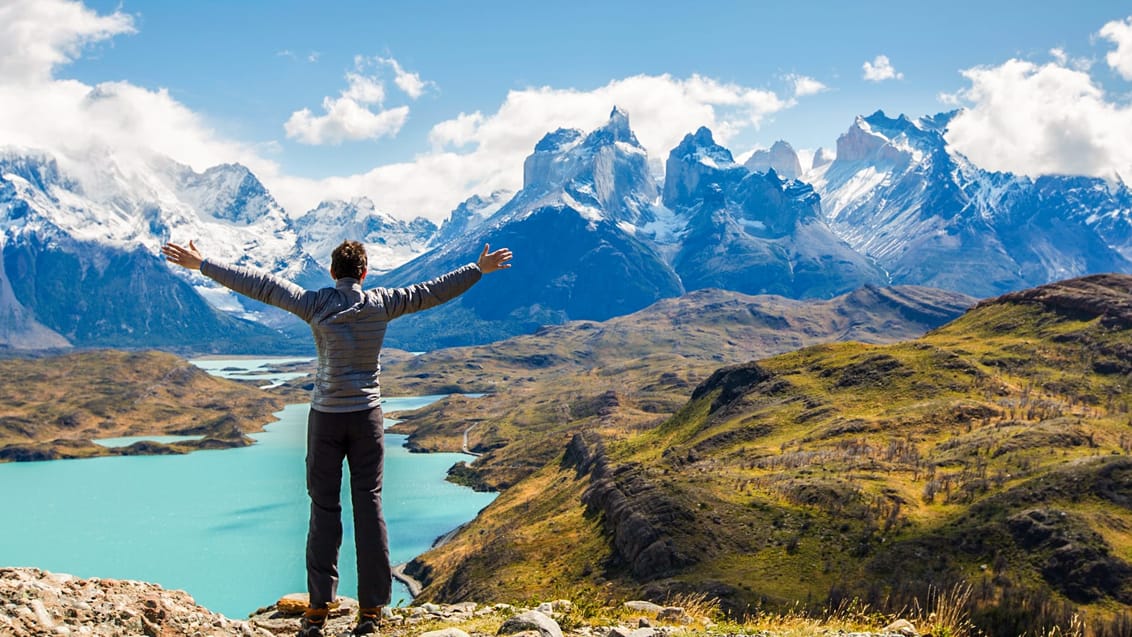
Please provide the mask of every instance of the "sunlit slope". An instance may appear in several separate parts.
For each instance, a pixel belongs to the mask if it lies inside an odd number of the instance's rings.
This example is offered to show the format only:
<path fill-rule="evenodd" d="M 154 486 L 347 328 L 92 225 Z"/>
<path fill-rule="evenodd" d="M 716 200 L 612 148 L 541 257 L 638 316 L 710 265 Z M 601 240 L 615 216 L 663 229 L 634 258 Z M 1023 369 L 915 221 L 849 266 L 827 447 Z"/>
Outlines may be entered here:
<path fill-rule="evenodd" d="M 957 320 L 918 339 L 890 345 L 831 343 L 719 370 L 698 386 L 677 414 L 654 427 L 619 432 L 600 427 L 600 420 L 578 430 L 556 458 L 508 490 L 453 542 L 428 554 L 415 566 L 431 582 L 426 594 L 444 598 L 545 595 L 561 590 L 650 594 L 657 597 L 687 589 L 711 592 L 737 611 L 762 603 L 824 603 L 829 597 L 861 596 L 878 606 L 898 607 L 929 588 L 967 580 L 984 618 L 1049 604 L 1082 605 L 1103 614 L 1132 603 L 1132 480 L 1132 416 L 1127 392 L 1132 364 L 1132 276 L 1102 275 L 1053 284 L 984 302 Z M 500 574 L 488 582 L 473 575 L 487 569 Z"/>

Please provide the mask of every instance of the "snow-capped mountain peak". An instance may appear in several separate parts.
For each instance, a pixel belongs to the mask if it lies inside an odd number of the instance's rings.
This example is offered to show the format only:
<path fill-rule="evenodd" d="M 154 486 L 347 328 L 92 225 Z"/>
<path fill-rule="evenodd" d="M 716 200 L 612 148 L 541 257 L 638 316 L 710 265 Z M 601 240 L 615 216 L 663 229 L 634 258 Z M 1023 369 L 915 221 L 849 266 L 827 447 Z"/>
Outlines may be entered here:
<path fill-rule="evenodd" d="M 833 151 L 831 151 L 823 147 L 819 147 L 814 153 L 811 165 L 810 170 L 814 170 L 832 163 L 836 157 Z"/>
<path fill-rule="evenodd" d="M 613 143 L 622 143 L 634 148 L 643 150 L 630 126 L 628 113 L 616 106 L 612 109 L 609 119 L 605 125 L 592 131 L 585 138 L 584 145 L 591 148 L 595 148 Z"/>
<path fill-rule="evenodd" d="M 761 149 L 754 152 L 744 165 L 749 171 L 765 173 L 769 170 L 774 170 L 778 176 L 788 180 L 800 178 L 802 171 L 802 167 L 797 153 L 791 145 L 783 140 L 778 140 L 768 149 Z"/>
<path fill-rule="evenodd" d="M 749 172 L 735 163 L 731 151 L 715 143 L 712 133 L 707 127 L 701 127 L 693 134 L 687 134 L 683 139 L 670 153 L 666 163 L 666 173 L 664 189 L 664 204 L 671 208 L 675 202 L 695 197 L 695 193 L 700 189 L 702 183 L 713 183 L 718 180 L 718 173 L 723 172 L 731 173 L 733 179 L 740 179 Z"/>
<path fill-rule="evenodd" d="M 508 214 L 524 214 L 542 205 L 562 204 L 566 208 L 584 207 L 586 219 L 591 219 L 598 215 L 637 226 L 652 221 L 654 217 L 651 207 L 656 195 L 656 185 L 649 173 L 647 155 L 629 126 L 629 115 L 619 108 L 614 108 L 606 124 L 586 135 L 574 129 L 559 129 L 543 137 L 524 163 L 524 187 L 514 206 L 505 207 Z"/>
<path fill-rule="evenodd" d="M 244 224 L 253 224 L 271 216 L 276 223 L 281 223 L 285 214 L 281 207 L 254 174 L 241 164 L 223 164 L 209 168 L 200 174 L 186 168 L 176 173 L 177 180 L 176 185 L 182 200 L 199 212 L 208 214 L 218 220 Z"/>
<path fill-rule="evenodd" d="M 421 217 L 410 222 L 396 219 L 388 214 L 377 210 L 372 200 L 366 197 L 358 197 L 348 201 L 336 200 L 326 201 L 294 220 L 294 227 L 303 238 L 302 252 L 316 262 L 328 268 L 332 250 L 344 240 L 356 240 L 366 245 L 370 270 L 381 271 L 392 269 L 423 252 L 437 229 L 435 225 Z"/>
<path fill-rule="evenodd" d="M 912 119 L 902 115 L 892 119 L 880 111 L 860 118 L 838 140 L 837 159 L 806 174 L 822 197 L 823 212 L 839 235 L 861 252 L 873 258 L 891 274 L 893 282 L 937 286 L 984 296 L 1097 271 L 1128 270 L 1132 253 L 1132 224 L 1128 190 L 1113 192 L 1097 187 L 1097 181 L 1082 177 L 1048 176 L 1037 179 L 983 170 L 946 144 L 946 129 L 959 111 Z"/>
<path fill-rule="evenodd" d="M 496 190 L 486 197 L 479 195 L 474 195 L 460 204 L 443 223 L 430 242 L 429 247 L 438 247 L 467 235 L 480 226 L 484 221 L 497 213 L 507 202 L 511 200 L 515 193 L 509 190 Z"/>

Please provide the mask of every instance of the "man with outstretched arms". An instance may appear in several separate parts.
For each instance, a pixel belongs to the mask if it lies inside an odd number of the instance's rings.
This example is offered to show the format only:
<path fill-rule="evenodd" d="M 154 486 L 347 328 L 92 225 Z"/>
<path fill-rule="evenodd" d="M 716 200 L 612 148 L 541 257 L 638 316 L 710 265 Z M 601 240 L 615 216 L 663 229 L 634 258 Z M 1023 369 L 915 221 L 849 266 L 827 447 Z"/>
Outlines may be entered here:
<path fill-rule="evenodd" d="M 346 240 L 333 251 L 330 272 L 336 286 L 308 291 L 278 276 L 249 268 L 227 264 L 203 257 L 191 240 L 187 248 L 170 242 L 161 249 L 168 261 L 199 272 L 236 292 L 293 313 L 310 325 L 318 354 L 317 372 L 308 419 L 306 470 L 311 507 L 306 553 L 309 601 L 300 636 L 320 636 L 330 605 L 336 598 L 338 553 L 342 536 L 340 494 L 343 458 L 349 464 L 357 554 L 359 615 L 354 635 L 375 633 L 382 607 L 390 602 L 392 581 L 386 528 L 381 509 L 383 458 L 383 414 L 380 406 L 379 355 L 388 322 L 404 314 L 428 309 L 459 296 L 486 274 L 510 267 L 511 251 L 506 248 L 491 252 L 486 244 L 478 260 L 433 280 L 402 288 L 361 289 L 367 273 L 367 258 L 363 244 Z"/>

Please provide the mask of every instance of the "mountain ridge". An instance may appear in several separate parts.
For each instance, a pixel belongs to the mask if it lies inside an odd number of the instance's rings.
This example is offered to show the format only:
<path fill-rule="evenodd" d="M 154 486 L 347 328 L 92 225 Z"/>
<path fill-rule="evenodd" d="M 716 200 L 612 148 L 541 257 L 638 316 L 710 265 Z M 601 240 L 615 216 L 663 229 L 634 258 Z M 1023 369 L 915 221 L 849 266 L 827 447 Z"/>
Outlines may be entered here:
<path fill-rule="evenodd" d="M 838 140 L 837 157 L 830 163 L 803 175 L 822 195 L 833 230 L 856 249 L 873 257 L 889 274 L 893 283 L 911 283 L 953 289 L 977 296 L 992 296 L 1057 280 L 1101 272 L 1129 272 L 1127 237 L 1132 223 L 1132 194 L 1124 184 L 1110 185 L 1097 178 L 1046 176 L 1035 179 L 983 170 L 946 144 L 946 128 L 958 111 L 913 120 L 903 115 L 892 119 L 879 110 L 868 117 L 860 117 Z"/>
<path fill-rule="evenodd" d="M 828 298 L 865 284 L 910 284 L 951 289 L 982 297 L 1094 272 L 1132 272 L 1132 193 L 1125 184 L 1068 176 L 1025 177 L 982 170 L 945 143 L 947 127 L 957 112 L 921 117 L 861 115 L 839 139 L 836 157 L 817 152 L 810 168 L 793 180 L 797 155 L 784 140 L 741 167 L 704 127 L 685 137 L 667 157 L 663 182 L 658 182 L 623 110 L 614 107 L 606 123 L 589 132 L 562 128 L 544 135 L 524 162 L 524 187 L 520 192 L 468 198 L 442 225 L 394 219 L 363 198 L 348 202 L 327 201 L 309 212 L 286 214 L 249 169 L 232 163 L 198 172 L 167 159 L 153 158 L 150 164 L 121 164 L 110 150 L 84 165 L 61 164 L 45 152 L 7 148 L 0 155 L 0 227 L 3 251 L 37 249 L 54 241 L 68 250 L 85 252 L 79 264 L 116 262 L 151 273 L 151 266 L 119 254 L 155 250 L 163 241 L 197 237 L 209 256 L 273 271 L 306 287 L 326 286 L 327 251 L 348 233 L 369 243 L 374 284 L 406 285 L 430 278 L 473 259 L 483 243 L 510 244 L 520 259 L 508 275 L 492 280 L 496 291 L 476 290 L 436 316 L 408 318 L 391 333 L 392 343 L 411 349 L 482 343 L 576 318 L 601 319 L 634 311 L 660 298 L 703 287 Z M 264 324 L 260 342 L 288 348 L 303 326 L 284 313 L 233 294 L 187 272 L 173 272 L 220 312 Z M 54 302 L 34 302 L 26 285 L 13 284 L 7 344 L 18 348 L 56 340 L 40 326 L 61 335 L 62 319 L 47 314 L 63 306 L 63 292 L 47 280 L 35 293 Z M 121 307 L 115 313 L 126 346 L 142 337 L 149 326 Z M 219 318 L 208 318 L 206 332 L 226 329 Z"/>

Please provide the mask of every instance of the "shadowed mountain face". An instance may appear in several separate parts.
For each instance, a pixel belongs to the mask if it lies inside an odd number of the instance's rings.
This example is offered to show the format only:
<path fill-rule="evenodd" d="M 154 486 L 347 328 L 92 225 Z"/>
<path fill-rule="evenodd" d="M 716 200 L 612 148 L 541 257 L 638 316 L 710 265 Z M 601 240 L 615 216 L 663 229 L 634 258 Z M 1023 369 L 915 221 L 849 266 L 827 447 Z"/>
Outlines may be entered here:
<path fill-rule="evenodd" d="M 733 163 L 729 151 L 715 144 L 707 128 L 687 137 L 668 157 L 662 205 L 643 150 L 629 128 L 627 115 L 615 109 L 607 125 L 587 135 L 575 130 L 559 130 L 544 137 L 524 164 L 524 189 L 460 241 L 447 244 L 390 273 L 378 284 L 403 286 L 465 264 L 483 243 L 509 247 L 517 254 L 515 268 L 480 285 L 457 301 L 421 316 L 405 317 L 390 333 L 391 342 L 410 349 L 428 349 L 444 345 L 482 343 L 570 320 L 602 320 L 638 310 L 657 300 L 691 290 L 715 287 L 753 294 L 779 294 L 795 298 L 828 298 L 866 284 L 882 284 L 884 274 L 837 237 L 821 218 L 818 198 L 810 187 L 798 181 L 783 182 L 774 172 L 754 173 Z"/>
<path fill-rule="evenodd" d="M 578 319 L 601 320 L 638 310 L 661 298 L 679 295 L 684 291 L 679 279 L 647 238 L 639 235 L 636 224 L 646 224 L 655 219 L 656 186 L 648 172 L 645 154 L 629 127 L 627 115 L 615 109 L 606 125 L 586 135 L 576 130 L 559 130 L 544 136 L 524 165 L 524 188 L 497 212 L 459 239 L 444 245 L 389 273 L 376 283 L 385 286 L 406 285 L 425 280 L 474 260 L 484 244 L 510 247 L 516 255 L 515 267 L 505 273 L 495 274 L 453 302 L 419 315 L 399 319 L 387 337 L 391 344 L 409 349 L 431 349 L 448 345 L 483 343 L 535 330 L 538 326 Z"/>
<path fill-rule="evenodd" d="M 968 610 L 989 635 L 1018 634 L 1057 613 L 1088 609 L 1101 623 L 1132 604 L 1127 574 L 1132 574 L 1132 508 L 1128 384 L 1132 368 L 1132 275 L 1101 275 L 1056 283 L 982 302 L 959 318 L 916 339 L 893 344 L 829 343 L 696 375 L 696 359 L 664 371 L 639 350 L 620 366 L 606 348 L 591 367 L 555 381 L 558 392 L 526 391 L 523 383 L 512 383 L 523 405 L 497 411 L 498 397 L 439 406 L 429 414 L 475 424 L 473 443 L 486 453 L 460 479 L 506 487 L 498 499 L 450 544 L 424 555 L 414 567 L 431 580 L 425 595 L 447 599 L 483 596 L 485 587 L 450 574 L 488 569 L 505 574 L 508 581 L 489 585 L 496 596 L 541 590 L 545 582 L 527 575 L 537 563 L 563 573 L 561 580 L 663 599 L 674 592 L 706 591 L 739 613 L 751 603 L 835 602 L 854 596 L 892 612 L 929 589 L 968 581 L 973 587 Z M 867 289 L 855 294 L 889 303 L 908 297 L 903 292 Z M 900 301 L 901 313 L 939 315 L 930 304 Z M 528 444 L 528 422 L 542 422 L 539 445 Z M 565 350 L 578 350 L 578 341 L 556 333 Z M 542 372 L 532 366 L 526 372 L 533 387 Z M 514 445 L 528 448 L 523 457 L 507 452 Z M 495 542 L 504 533 L 523 542 Z M 667 300 L 649 311 L 664 315 Z M 508 350 L 495 347 L 486 360 Z"/>
<path fill-rule="evenodd" d="M 431 253 L 377 280 L 380 285 L 407 285 L 474 261 L 478 254 L 475 245 L 508 246 L 518 256 L 514 268 L 488 277 L 456 300 L 429 311 L 399 319 L 389 330 L 386 342 L 409 349 L 428 349 L 472 343 L 484 343 L 574 319 L 602 320 L 638 309 L 660 298 L 680 294 L 681 284 L 650 247 L 606 220 L 590 221 L 570 209 L 543 207 L 531 211 L 529 215 L 498 227 L 491 227 L 466 244 L 467 251 Z"/>
<path fill-rule="evenodd" d="M 31 235 L 16 245 L 3 246 L 3 266 L 0 271 L 22 306 L 44 321 L 44 325 L 66 341 L 49 343 L 55 347 L 76 344 L 84 346 L 157 347 L 204 352 L 307 352 L 309 345 L 287 342 L 276 332 L 258 323 L 239 319 L 212 308 L 182 279 L 174 275 L 166 265 L 145 251 L 105 251 L 95 244 L 56 239 L 50 242 Z M 21 336 L 19 343 L 26 343 L 26 336 Z"/>
<path fill-rule="evenodd" d="M 797 298 L 827 298 L 866 284 L 884 283 L 884 274 L 835 235 L 820 215 L 819 198 L 808 185 L 796 181 L 784 182 L 774 172 L 754 173 L 733 163 L 728 150 L 715 144 L 709 131 L 703 127 L 694 135 L 689 135 L 671 152 L 666 165 L 665 204 L 688 222 L 672 265 L 688 290 L 716 287 L 752 294 L 776 294 Z"/>

